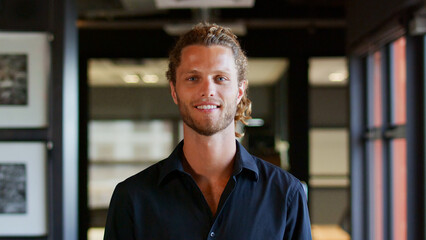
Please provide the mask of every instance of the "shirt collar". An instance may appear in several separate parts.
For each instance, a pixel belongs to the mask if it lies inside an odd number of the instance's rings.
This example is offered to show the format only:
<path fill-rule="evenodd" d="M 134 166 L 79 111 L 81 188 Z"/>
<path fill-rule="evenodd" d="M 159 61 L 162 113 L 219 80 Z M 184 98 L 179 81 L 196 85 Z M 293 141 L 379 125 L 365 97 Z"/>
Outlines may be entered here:
<path fill-rule="evenodd" d="M 253 178 L 253 180 L 257 181 L 259 176 L 258 169 L 255 158 L 256 157 L 252 156 L 236 139 L 237 148 L 236 157 L 234 165 L 234 170 L 233 175 L 235 176 L 242 172 L 244 170 L 248 170 L 248 171 Z"/>
<path fill-rule="evenodd" d="M 236 157 L 234 165 L 233 177 L 243 172 L 243 170 L 247 170 L 250 174 L 253 180 L 257 181 L 259 176 L 258 172 L 258 168 L 254 157 L 236 140 L 237 149 L 236 150 Z M 177 172 L 185 173 L 182 165 L 183 147 L 184 141 L 182 140 L 176 147 L 169 157 L 164 161 L 162 166 L 160 170 L 159 182 L 157 183 L 159 184 L 163 183 L 165 179 Z"/>
<path fill-rule="evenodd" d="M 171 153 L 169 157 L 164 160 L 163 164 L 160 169 L 159 181 L 158 184 L 160 185 L 165 179 L 167 177 L 173 173 L 178 172 L 184 172 L 182 163 L 183 149 L 183 141 L 184 143 L 183 139 L 175 148 L 173 152 Z"/>

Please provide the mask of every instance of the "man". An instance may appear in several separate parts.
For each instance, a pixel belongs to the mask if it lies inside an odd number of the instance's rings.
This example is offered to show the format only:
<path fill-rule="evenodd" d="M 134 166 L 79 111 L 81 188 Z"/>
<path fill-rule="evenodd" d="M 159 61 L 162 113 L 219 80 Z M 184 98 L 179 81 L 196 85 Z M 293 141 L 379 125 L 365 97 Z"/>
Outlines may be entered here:
<path fill-rule="evenodd" d="M 247 60 L 234 34 L 228 29 L 217 25 L 199 24 L 180 38 L 170 55 L 169 69 L 167 75 L 170 85 L 172 98 L 179 108 L 184 124 L 184 139 L 169 157 L 117 185 L 112 198 L 109 210 L 104 239 L 182 239 L 189 240 L 206 239 L 245 240 L 298 239 L 302 240 L 311 239 L 310 225 L 305 193 L 300 182 L 287 172 L 249 154 L 236 140 L 235 123 L 250 118 L 251 104 L 246 94 L 248 83 L 246 77 Z"/>

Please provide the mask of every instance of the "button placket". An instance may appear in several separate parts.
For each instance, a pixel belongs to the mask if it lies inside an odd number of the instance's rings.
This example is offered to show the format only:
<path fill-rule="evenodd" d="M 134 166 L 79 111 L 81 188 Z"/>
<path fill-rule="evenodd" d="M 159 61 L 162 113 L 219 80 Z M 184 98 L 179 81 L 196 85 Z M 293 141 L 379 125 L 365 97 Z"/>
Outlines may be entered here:
<path fill-rule="evenodd" d="M 210 228 L 209 239 L 215 239 L 216 237 L 215 229 L 216 231 L 220 225 L 221 225 L 223 212 L 227 202 L 235 188 L 236 184 L 236 179 L 234 175 L 231 189 L 227 195 L 221 207 L 220 205 L 220 209 L 214 221 L 211 230 Z M 228 185 L 225 189 L 225 192 L 227 189 Z M 230 180 L 231 182 L 231 179 Z"/>

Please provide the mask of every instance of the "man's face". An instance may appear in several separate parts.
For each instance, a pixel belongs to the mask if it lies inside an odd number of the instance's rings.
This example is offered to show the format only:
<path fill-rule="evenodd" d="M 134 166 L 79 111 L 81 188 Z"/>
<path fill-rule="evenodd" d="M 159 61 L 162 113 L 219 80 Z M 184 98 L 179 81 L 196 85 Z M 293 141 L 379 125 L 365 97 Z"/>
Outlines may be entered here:
<path fill-rule="evenodd" d="M 208 47 L 199 45 L 190 45 L 183 49 L 181 55 L 181 62 L 179 66 L 176 70 L 176 86 L 170 83 L 173 100 L 179 107 L 184 123 L 199 134 L 207 136 L 210 136 L 232 125 L 232 129 L 237 106 L 244 93 L 245 87 L 245 80 L 242 84 L 238 84 L 238 77 L 237 70 L 232 52 L 230 48 L 216 45 Z"/>

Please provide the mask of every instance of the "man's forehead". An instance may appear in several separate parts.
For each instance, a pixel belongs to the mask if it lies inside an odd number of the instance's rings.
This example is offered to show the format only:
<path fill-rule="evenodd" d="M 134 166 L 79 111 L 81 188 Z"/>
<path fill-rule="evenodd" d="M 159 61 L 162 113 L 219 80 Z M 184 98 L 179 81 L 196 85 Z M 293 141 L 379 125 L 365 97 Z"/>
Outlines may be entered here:
<path fill-rule="evenodd" d="M 200 48 L 210 49 L 215 48 L 219 48 L 228 49 L 225 51 L 230 51 L 232 54 L 232 48 L 230 48 L 230 47 L 218 44 L 212 44 L 208 45 L 202 44 L 191 44 L 182 48 L 181 52 L 181 56 L 183 52 L 189 50 L 187 49 Z"/>
<path fill-rule="evenodd" d="M 184 60 L 188 61 L 189 60 L 199 60 L 203 58 L 208 57 L 212 59 L 217 58 L 215 59 L 220 60 L 222 59 L 227 61 L 231 60 L 235 60 L 231 49 L 227 47 L 219 45 L 203 46 L 205 45 L 190 45 L 182 49 L 181 56 L 181 61 Z"/>
<path fill-rule="evenodd" d="M 178 69 L 187 72 L 195 72 L 199 70 L 207 68 L 210 70 L 214 70 L 227 72 L 236 71 L 235 60 L 230 49 L 225 47 L 215 45 L 210 47 L 203 46 L 191 46 L 187 48 L 182 52 L 181 61 Z"/>

